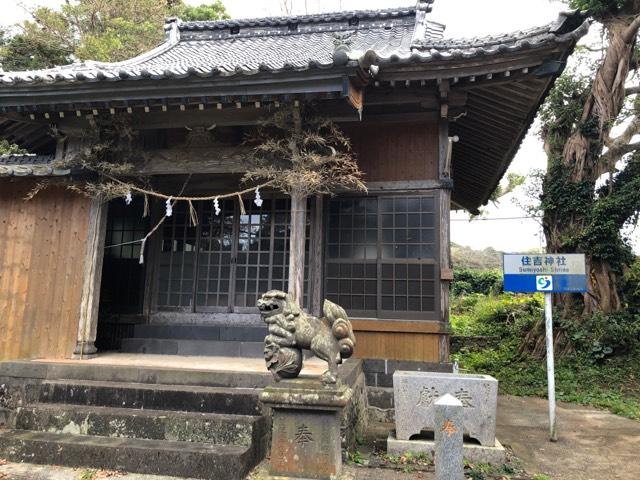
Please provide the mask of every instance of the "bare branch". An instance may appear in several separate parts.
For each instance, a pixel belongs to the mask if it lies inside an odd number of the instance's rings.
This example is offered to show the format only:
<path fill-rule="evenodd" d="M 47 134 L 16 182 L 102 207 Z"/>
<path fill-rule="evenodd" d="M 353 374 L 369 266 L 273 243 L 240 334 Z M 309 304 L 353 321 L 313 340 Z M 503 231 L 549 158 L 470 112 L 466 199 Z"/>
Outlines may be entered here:
<path fill-rule="evenodd" d="M 632 22 L 627 28 L 623 34 L 623 40 L 628 43 L 632 41 L 637 34 L 640 27 L 640 15 L 637 15 Z"/>
<path fill-rule="evenodd" d="M 632 87 L 629 87 L 625 89 L 625 96 L 633 95 L 636 94 L 640 93 L 640 86 L 636 86 Z"/>
<path fill-rule="evenodd" d="M 623 155 L 633 152 L 640 149 L 640 142 L 636 142 L 632 143 L 628 143 L 616 146 L 611 148 L 605 153 L 600 158 L 608 164 L 614 165 Z"/>
<path fill-rule="evenodd" d="M 640 133 L 640 116 L 636 115 L 633 118 L 622 134 L 616 137 L 612 138 L 607 136 L 605 140 L 605 146 L 610 149 L 619 147 L 629 143 L 632 139 L 634 135 Z"/>

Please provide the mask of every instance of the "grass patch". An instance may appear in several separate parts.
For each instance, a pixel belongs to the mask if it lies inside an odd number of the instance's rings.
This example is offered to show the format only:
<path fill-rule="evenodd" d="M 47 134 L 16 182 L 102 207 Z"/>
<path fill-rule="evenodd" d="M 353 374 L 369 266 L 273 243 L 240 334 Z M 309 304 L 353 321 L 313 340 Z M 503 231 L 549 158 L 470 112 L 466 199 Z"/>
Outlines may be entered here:
<path fill-rule="evenodd" d="M 464 348 L 453 356 L 464 372 L 489 374 L 499 379 L 501 393 L 522 396 L 546 397 L 546 361 L 519 354 L 523 339 L 543 314 L 542 296 L 536 295 L 520 295 L 504 294 L 487 296 L 478 294 L 455 298 L 452 304 L 452 330 L 455 335 L 487 335 L 499 337 L 498 348 L 471 351 Z M 558 400 L 594 406 L 628 418 L 640 420 L 640 348 L 636 337 L 630 343 L 628 334 L 618 334 L 621 324 L 632 331 L 639 319 L 631 314 L 622 321 L 617 317 L 614 322 L 604 318 L 567 327 L 571 338 L 575 340 L 576 352 L 556 360 L 556 392 Z"/>

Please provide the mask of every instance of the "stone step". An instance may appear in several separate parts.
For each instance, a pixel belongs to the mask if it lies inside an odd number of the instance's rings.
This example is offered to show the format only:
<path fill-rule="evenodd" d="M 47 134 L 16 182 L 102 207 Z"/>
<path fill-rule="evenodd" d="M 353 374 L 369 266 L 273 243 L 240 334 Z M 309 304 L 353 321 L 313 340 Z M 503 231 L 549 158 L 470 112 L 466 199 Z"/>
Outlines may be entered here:
<path fill-rule="evenodd" d="M 142 439 L 118 438 L 13 430 L 0 430 L 0 457 L 10 461 L 92 468 L 150 474 L 209 479 L 241 480 L 261 459 L 259 452 L 250 447 L 230 445 L 222 445 Z"/>
<path fill-rule="evenodd" d="M 261 407 L 258 397 L 261 390 L 253 388 L 229 388 L 176 385 L 163 385 L 92 381 L 87 380 L 77 381 L 63 380 L 45 380 L 40 386 L 38 398 L 39 403 L 67 404 L 124 408 L 231 414 L 242 415 L 261 415 Z"/>
<path fill-rule="evenodd" d="M 269 429 L 267 417 L 227 414 L 194 413 L 135 409 L 56 404 L 40 404 L 22 408 L 17 411 L 15 425 L 15 429 L 57 433 L 67 433 L 79 435 L 177 441 L 246 446 L 251 446 L 253 442 L 259 442 Z"/>
<path fill-rule="evenodd" d="M 173 339 L 155 338 L 126 338 L 122 340 L 120 352 L 127 353 L 158 354 L 167 355 L 240 357 L 251 358 L 260 358 L 264 356 L 264 342 L 258 342 L 222 341 Z"/>
<path fill-rule="evenodd" d="M 263 388 L 273 382 L 273 376 L 265 369 L 259 372 L 245 371 L 213 371 L 209 369 L 195 370 L 187 370 L 178 368 L 122 365 L 94 364 L 90 362 L 66 362 L 8 361 L 0 363 L 0 383 L 7 382 L 11 383 L 15 379 L 54 380 L 64 379 L 66 380 L 156 384 L 161 385 L 184 385 L 239 388 Z M 198 367 L 197 358 L 194 358 L 194 368 Z"/>
<path fill-rule="evenodd" d="M 193 340 L 224 341 L 263 342 L 265 337 L 268 333 L 266 324 L 258 327 L 242 326 L 210 326 L 188 325 L 139 324 L 135 326 L 133 338 L 151 338 L 170 339 Z"/>

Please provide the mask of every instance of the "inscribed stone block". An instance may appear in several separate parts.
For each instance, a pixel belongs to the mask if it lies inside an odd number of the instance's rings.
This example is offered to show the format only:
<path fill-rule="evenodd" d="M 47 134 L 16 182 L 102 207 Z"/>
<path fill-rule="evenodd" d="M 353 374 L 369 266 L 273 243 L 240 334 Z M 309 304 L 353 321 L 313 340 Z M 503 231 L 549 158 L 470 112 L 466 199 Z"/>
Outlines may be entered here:
<path fill-rule="evenodd" d="M 393 375 L 394 393 L 396 408 L 396 437 L 400 440 L 407 440 L 413 435 L 418 434 L 423 430 L 434 431 L 434 404 L 437 399 L 448 393 L 462 402 L 464 411 L 463 424 L 464 432 L 486 446 L 495 446 L 496 416 L 498 383 L 495 378 L 485 375 L 469 375 L 427 372 L 397 371 Z"/>

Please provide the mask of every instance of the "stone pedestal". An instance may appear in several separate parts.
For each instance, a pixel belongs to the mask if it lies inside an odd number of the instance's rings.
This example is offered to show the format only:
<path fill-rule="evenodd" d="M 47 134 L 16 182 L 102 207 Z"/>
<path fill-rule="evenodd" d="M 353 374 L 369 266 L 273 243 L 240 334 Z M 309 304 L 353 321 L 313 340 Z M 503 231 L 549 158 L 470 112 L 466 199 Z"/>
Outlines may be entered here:
<path fill-rule="evenodd" d="M 464 480 L 463 439 L 463 406 L 461 401 L 449 394 L 446 394 L 435 402 L 435 454 L 436 480 Z"/>
<path fill-rule="evenodd" d="M 335 478 L 340 474 L 342 466 L 340 424 L 341 412 L 351 399 L 352 390 L 343 385 L 325 385 L 316 379 L 286 380 L 265 388 L 260 398 L 264 405 L 271 409 L 273 424 L 269 474 L 276 477 L 322 480 Z"/>

